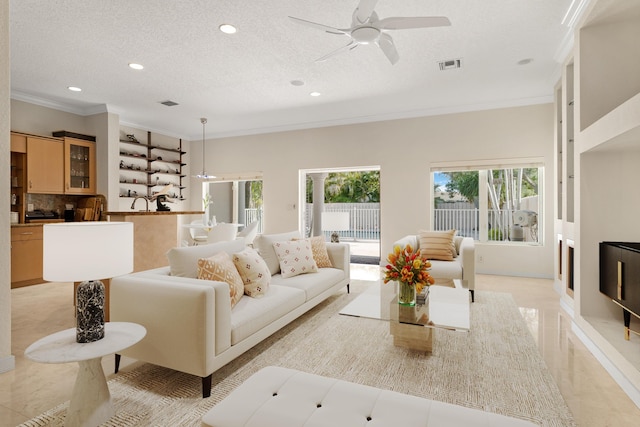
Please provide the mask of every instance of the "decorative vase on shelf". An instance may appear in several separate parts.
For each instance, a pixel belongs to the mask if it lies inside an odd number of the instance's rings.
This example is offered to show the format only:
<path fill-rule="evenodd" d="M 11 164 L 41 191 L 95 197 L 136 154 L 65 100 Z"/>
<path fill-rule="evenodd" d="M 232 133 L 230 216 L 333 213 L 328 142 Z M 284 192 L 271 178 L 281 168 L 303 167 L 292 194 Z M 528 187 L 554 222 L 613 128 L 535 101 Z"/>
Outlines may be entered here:
<path fill-rule="evenodd" d="M 414 285 L 405 282 L 399 281 L 398 284 L 398 304 L 403 305 L 414 306 L 416 303 L 416 289 Z"/>

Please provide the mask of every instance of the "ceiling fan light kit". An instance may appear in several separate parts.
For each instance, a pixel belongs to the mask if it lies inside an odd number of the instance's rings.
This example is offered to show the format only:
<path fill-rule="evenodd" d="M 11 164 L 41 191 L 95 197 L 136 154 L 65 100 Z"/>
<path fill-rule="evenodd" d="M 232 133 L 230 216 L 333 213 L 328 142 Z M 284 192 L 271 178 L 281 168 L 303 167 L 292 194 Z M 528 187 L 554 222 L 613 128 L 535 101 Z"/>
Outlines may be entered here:
<path fill-rule="evenodd" d="M 400 58 L 392 38 L 387 32 L 393 30 L 427 28 L 445 26 L 450 26 L 451 22 L 445 17 L 392 17 L 380 19 L 374 9 L 379 0 L 361 0 L 352 15 L 352 23 L 350 28 L 340 29 L 290 16 L 291 20 L 297 23 L 324 31 L 330 34 L 347 36 L 351 39 L 348 44 L 317 59 L 317 62 L 325 60 L 340 53 L 351 50 L 361 45 L 375 44 L 381 49 L 391 64 L 395 64 Z"/>

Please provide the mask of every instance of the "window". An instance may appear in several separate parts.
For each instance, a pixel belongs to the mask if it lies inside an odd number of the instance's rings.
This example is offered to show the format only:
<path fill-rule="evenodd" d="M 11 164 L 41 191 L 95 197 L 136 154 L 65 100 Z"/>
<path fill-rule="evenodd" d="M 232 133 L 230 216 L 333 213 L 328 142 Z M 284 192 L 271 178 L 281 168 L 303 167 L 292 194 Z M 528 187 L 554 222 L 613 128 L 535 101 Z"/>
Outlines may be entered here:
<path fill-rule="evenodd" d="M 507 164 L 503 161 L 500 165 L 485 165 L 473 167 L 465 167 L 445 166 L 432 169 L 433 195 L 433 230 L 457 229 L 459 235 L 470 237 L 480 241 L 501 242 L 524 242 L 528 244 L 541 244 L 542 210 L 543 166 L 536 162 L 528 162 Z"/>

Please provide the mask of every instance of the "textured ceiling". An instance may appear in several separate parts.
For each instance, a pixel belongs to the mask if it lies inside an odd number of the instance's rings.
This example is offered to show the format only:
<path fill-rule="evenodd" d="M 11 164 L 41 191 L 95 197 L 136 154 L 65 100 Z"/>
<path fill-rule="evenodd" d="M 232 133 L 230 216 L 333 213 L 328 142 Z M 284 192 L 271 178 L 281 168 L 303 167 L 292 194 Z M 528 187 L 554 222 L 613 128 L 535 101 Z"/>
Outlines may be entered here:
<path fill-rule="evenodd" d="M 194 140 L 201 137 L 200 117 L 208 117 L 207 137 L 266 132 L 545 102 L 550 102 L 566 48 L 571 44 L 571 27 L 560 23 L 573 0 L 379 0 L 375 9 L 380 18 L 395 16 L 447 16 L 453 24 L 449 27 L 390 31 L 400 56 L 399 62 L 393 66 L 376 46 L 362 46 L 319 63 L 314 60 L 348 43 L 349 39 L 291 22 L 289 15 L 335 27 L 348 28 L 358 0 L 166 0 L 94 0 L 74 1 L 10 0 L 12 97 L 86 115 L 107 110 L 120 114 L 121 122 Z M 462 58 L 462 69 L 439 71 L 438 61 Z M 235 35 L 224 34 L 217 29 L 221 23 L 232 23 L 239 29 Z M 126 65 L 131 62 L 144 64 L 143 71 L 133 71 Z M 180 105 L 169 108 L 158 103 L 169 99 Z M 69 92 L 68 86 L 82 87 L 82 93 Z M 516 64 L 527 57 L 534 60 L 526 66 Z M 291 80 L 304 80 L 304 86 L 292 86 Z M 313 90 L 323 93 L 318 97 L 308 96 Z"/>

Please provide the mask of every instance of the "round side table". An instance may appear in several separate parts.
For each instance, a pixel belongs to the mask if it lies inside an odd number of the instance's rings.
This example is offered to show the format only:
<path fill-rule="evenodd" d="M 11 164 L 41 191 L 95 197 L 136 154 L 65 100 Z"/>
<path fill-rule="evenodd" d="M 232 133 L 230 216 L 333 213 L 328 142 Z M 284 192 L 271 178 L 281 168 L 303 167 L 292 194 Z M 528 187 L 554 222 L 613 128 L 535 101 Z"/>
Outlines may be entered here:
<path fill-rule="evenodd" d="M 105 335 L 103 339 L 89 343 L 76 343 L 76 328 L 67 329 L 42 338 L 29 346 L 25 351 L 25 356 L 34 361 L 44 363 L 60 363 L 79 362 L 79 368 L 66 417 L 65 426 L 95 426 L 103 423 L 113 416 L 114 412 L 108 387 L 101 363 L 101 357 L 118 352 L 139 342 L 146 334 L 146 329 L 139 324 L 124 322 L 105 322 Z"/>

